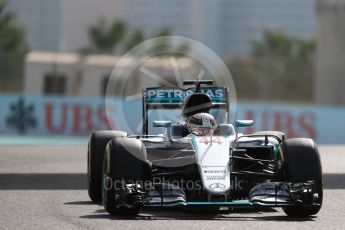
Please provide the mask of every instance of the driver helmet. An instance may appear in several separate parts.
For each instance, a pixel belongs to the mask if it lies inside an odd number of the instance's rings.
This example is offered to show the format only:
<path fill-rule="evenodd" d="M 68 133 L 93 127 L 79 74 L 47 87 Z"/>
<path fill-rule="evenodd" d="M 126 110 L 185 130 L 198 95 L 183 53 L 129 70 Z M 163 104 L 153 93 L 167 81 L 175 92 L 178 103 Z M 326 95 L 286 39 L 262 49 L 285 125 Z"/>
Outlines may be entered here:
<path fill-rule="evenodd" d="M 213 135 L 214 130 L 218 127 L 217 126 L 215 119 L 211 114 L 207 113 L 198 113 L 193 115 L 188 119 L 187 126 L 191 134 L 206 136 Z"/>

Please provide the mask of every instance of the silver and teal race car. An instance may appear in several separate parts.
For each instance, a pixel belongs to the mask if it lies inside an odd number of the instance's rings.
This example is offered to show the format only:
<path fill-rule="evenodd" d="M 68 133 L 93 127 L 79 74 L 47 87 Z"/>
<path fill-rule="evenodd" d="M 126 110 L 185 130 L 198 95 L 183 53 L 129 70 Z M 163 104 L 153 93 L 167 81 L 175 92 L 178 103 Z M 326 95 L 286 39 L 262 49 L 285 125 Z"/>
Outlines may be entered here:
<path fill-rule="evenodd" d="M 114 215 L 137 215 L 144 207 L 179 207 L 187 209 L 197 208 L 226 209 L 268 207 L 282 207 L 287 216 L 307 216 L 317 214 L 321 208 L 323 196 L 322 173 L 320 158 L 316 144 L 313 140 L 304 138 L 287 139 L 284 133 L 275 131 L 266 131 L 245 135 L 238 132 L 240 128 L 254 125 L 252 120 L 238 120 L 233 124 L 229 124 L 229 89 L 225 87 L 214 87 L 212 81 L 185 81 L 184 85 L 194 85 L 188 89 L 170 88 L 147 88 L 143 90 L 143 135 L 129 135 L 123 131 L 96 131 L 90 137 L 88 148 L 88 190 L 91 201 L 102 202 L 107 212 Z M 181 114 L 177 121 L 159 120 L 152 121 L 152 126 L 165 130 L 159 134 L 149 134 L 149 111 L 157 109 L 181 109 Z"/>

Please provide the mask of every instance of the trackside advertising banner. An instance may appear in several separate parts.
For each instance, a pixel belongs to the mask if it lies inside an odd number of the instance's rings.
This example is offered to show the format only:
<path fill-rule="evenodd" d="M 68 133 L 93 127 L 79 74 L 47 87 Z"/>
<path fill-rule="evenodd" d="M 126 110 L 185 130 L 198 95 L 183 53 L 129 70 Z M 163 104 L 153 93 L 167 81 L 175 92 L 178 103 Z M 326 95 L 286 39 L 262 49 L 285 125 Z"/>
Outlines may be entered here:
<path fill-rule="evenodd" d="M 105 102 L 103 98 L 48 97 L 38 96 L 16 95 L 0 95 L 0 102 L 1 106 L 0 115 L 0 132 L 2 135 L 7 134 L 22 134 L 29 135 L 42 134 L 84 136 L 88 135 L 95 130 L 108 129 L 109 126 L 105 111 Z M 315 139 L 317 143 L 328 144 L 345 144 L 345 107 L 332 107 L 310 106 L 286 104 L 244 103 L 238 102 L 236 114 L 237 119 L 253 119 L 255 126 L 241 130 L 246 133 L 263 130 L 280 130 L 286 133 L 289 138 L 294 137 L 307 137 Z M 140 132 L 140 124 L 142 113 L 141 100 L 137 100 L 130 103 L 122 104 L 120 100 L 114 99 L 115 102 L 113 122 L 116 129 L 125 129 L 123 120 L 125 115 L 128 124 L 132 125 L 131 130 L 136 130 Z M 170 113 L 174 112 L 178 116 L 178 110 L 174 111 L 164 111 Z M 214 92 L 216 97 L 222 93 L 223 92 Z M 123 111 L 121 117 L 119 111 Z M 124 130 L 132 133 L 134 131 Z"/>
<path fill-rule="evenodd" d="M 38 96 L 16 95 L 2 95 L 0 98 L 1 109 L 0 114 L 0 132 L 14 134 L 12 133 L 29 134 L 59 134 L 82 135 L 87 135 L 93 130 L 104 129 L 108 129 L 108 122 L 105 114 L 104 99 L 77 98 L 67 97 L 48 97 Z"/>

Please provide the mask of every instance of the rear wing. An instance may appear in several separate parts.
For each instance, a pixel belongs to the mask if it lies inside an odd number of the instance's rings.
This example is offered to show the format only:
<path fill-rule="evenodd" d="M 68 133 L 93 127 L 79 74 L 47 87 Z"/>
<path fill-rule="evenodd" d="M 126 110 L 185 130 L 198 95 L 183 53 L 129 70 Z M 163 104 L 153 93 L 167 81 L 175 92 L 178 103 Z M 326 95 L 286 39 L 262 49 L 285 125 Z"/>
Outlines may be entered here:
<path fill-rule="evenodd" d="M 143 132 L 146 136 L 148 132 L 148 110 L 153 109 L 182 109 L 183 103 L 186 96 L 195 92 L 196 88 L 183 89 L 179 88 L 151 87 L 153 88 L 147 88 L 143 90 L 143 100 L 142 104 L 143 106 L 142 110 L 143 114 Z M 229 114 L 229 89 L 225 87 L 218 87 L 211 86 L 207 87 L 200 87 L 198 91 L 207 94 L 211 97 L 212 103 L 212 108 L 224 108 Z"/>

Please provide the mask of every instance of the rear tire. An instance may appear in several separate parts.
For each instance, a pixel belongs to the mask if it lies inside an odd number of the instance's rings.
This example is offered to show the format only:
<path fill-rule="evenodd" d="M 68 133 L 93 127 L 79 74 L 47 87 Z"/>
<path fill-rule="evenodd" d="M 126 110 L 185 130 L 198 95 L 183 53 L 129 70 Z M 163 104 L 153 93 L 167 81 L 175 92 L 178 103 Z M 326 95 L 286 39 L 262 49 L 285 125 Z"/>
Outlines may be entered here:
<path fill-rule="evenodd" d="M 92 133 L 89 140 L 88 147 L 88 155 L 87 159 L 88 163 L 87 171 L 88 179 L 88 192 L 89 196 L 92 201 L 100 203 L 102 200 L 102 173 L 103 163 L 104 151 L 107 144 L 112 138 L 119 137 L 126 137 L 128 133 L 120 131 L 111 131 L 105 130 L 103 131 L 97 131 Z"/>
<path fill-rule="evenodd" d="M 310 139 L 304 138 L 297 138 L 293 139 L 289 139 L 282 142 L 281 147 L 282 158 L 284 163 L 284 171 L 283 176 L 286 182 L 306 182 L 311 180 L 315 180 L 315 186 L 317 194 L 318 192 L 320 206 L 316 206 L 307 207 L 302 205 L 294 206 L 287 207 L 283 208 L 284 212 L 289 216 L 298 217 L 303 217 L 317 214 L 321 208 L 323 196 L 322 168 L 321 163 L 320 156 L 316 145 L 314 141 Z"/>
<path fill-rule="evenodd" d="M 119 206 L 119 201 L 116 200 L 117 194 L 121 194 L 122 190 L 121 181 L 132 183 L 139 182 L 145 182 L 145 180 L 149 179 L 149 166 L 145 147 L 141 141 L 137 139 L 127 138 L 114 138 L 108 143 L 104 157 L 103 175 L 104 181 L 104 186 L 102 186 L 103 204 L 107 212 L 113 215 L 137 215 L 141 208 L 131 204 Z"/>

